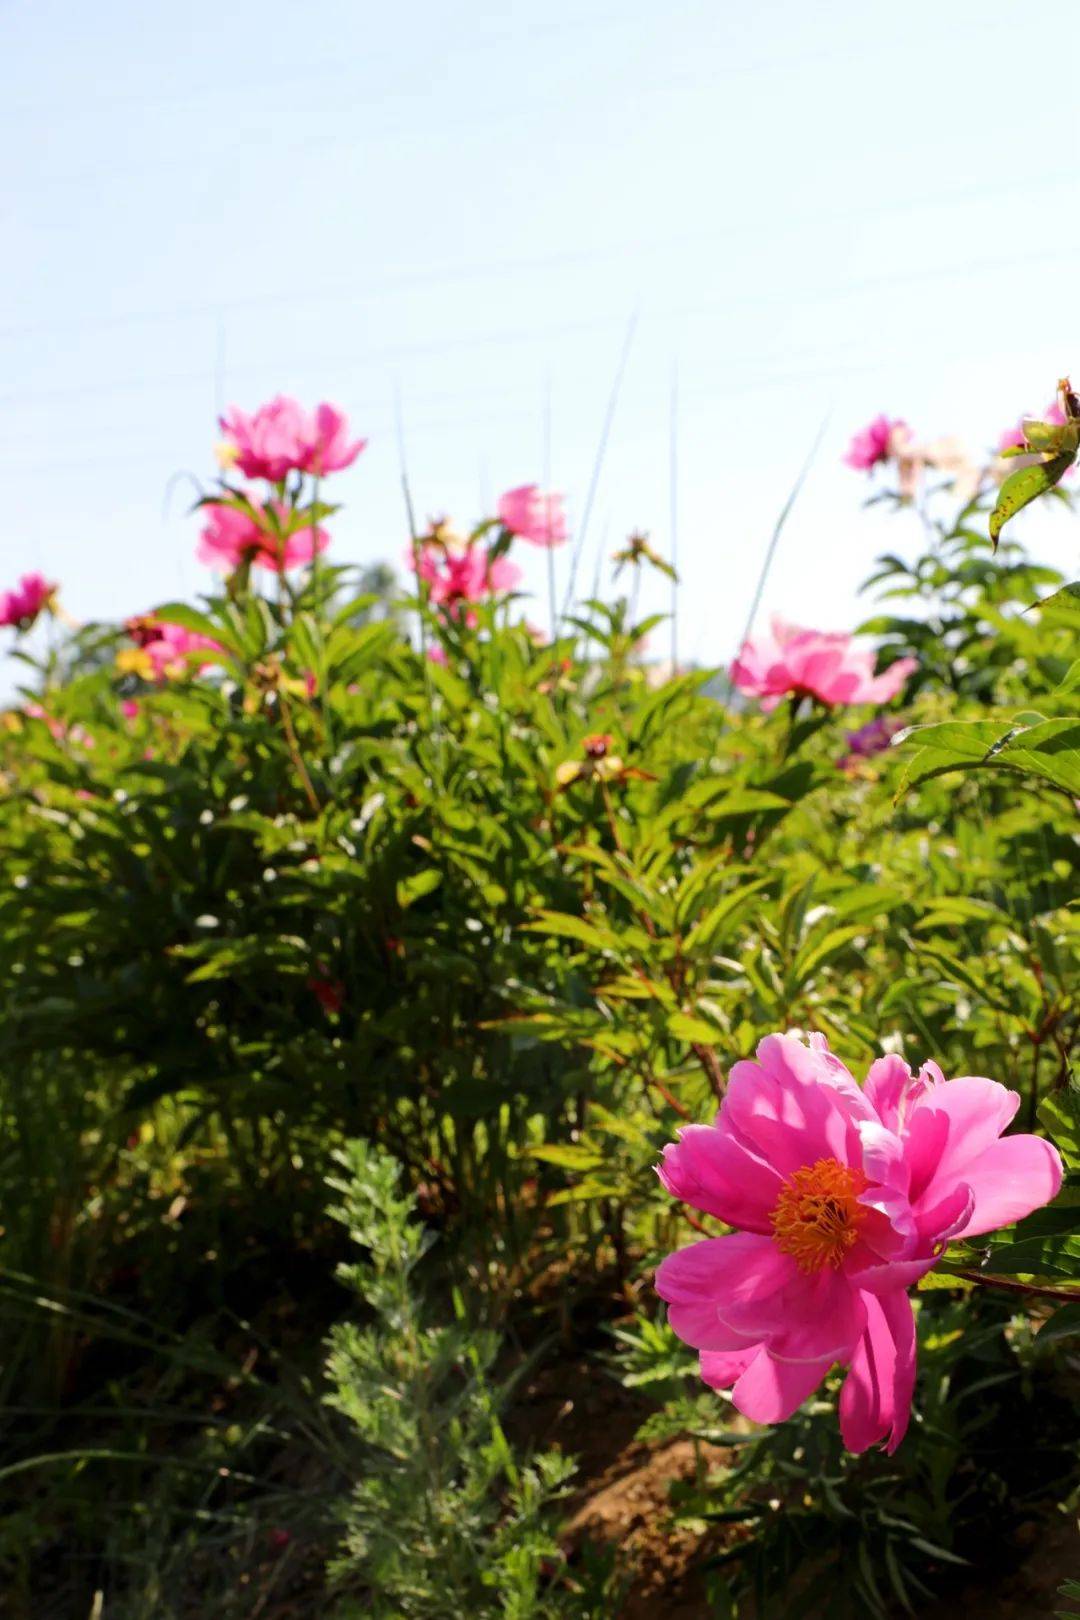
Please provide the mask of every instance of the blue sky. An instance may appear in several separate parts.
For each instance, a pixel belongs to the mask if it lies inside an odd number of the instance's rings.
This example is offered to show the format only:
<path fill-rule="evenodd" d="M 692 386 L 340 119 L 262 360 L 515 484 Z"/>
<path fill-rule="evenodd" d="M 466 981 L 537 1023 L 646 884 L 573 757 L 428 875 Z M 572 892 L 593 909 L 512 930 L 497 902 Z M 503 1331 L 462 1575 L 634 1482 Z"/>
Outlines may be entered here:
<path fill-rule="evenodd" d="M 77 617 L 119 617 L 205 585 L 181 471 L 212 478 L 216 406 L 255 404 L 279 390 L 342 404 L 371 448 L 337 483 L 336 557 L 398 560 L 405 540 L 395 419 L 399 400 L 416 507 L 472 520 L 506 487 L 544 477 L 546 400 L 550 407 L 550 474 L 580 520 L 612 382 L 632 318 L 636 326 L 582 559 L 583 583 L 634 525 L 669 549 L 671 378 L 677 369 L 681 650 L 707 663 L 726 659 L 741 627 L 773 520 L 823 420 L 829 422 L 815 467 L 784 536 L 763 609 L 827 628 L 854 624 L 862 611 L 855 593 L 877 550 L 916 539 L 903 525 L 860 514 L 861 481 L 837 464 L 851 430 L 884 408 L 929 435 L 956 430 L 980 447 L 1022 411 L 1043 406 L 1060 371 L 1080 365 L 1072 307 L 1080 242 L 1070 7 L 1052 0 L 1030 15 L 999 0 L 887 6 L 564 0 L 507 5 L 215 3 L 161 7 L 115 1 L 8 0 L 0 5 L 0 152 L 5 244 L 0 339 L 5 514 L 0 585 L 33 566 L 60 580 Z M 1039 536 L 1042 553 L 1065 570 L 1077 562 L 1073 529 L 1050 517 Z M 531 555 L 529 579 L 543 599 L 543 559 Z"/>

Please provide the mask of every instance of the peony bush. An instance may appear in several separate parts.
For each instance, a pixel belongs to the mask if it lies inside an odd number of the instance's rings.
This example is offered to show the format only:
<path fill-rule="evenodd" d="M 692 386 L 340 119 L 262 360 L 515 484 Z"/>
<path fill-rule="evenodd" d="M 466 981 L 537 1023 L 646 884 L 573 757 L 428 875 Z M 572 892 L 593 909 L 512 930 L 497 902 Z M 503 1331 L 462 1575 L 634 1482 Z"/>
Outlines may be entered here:
<path fill-rule="evenodd" d="M 6 1508 L 0 1555 L 16 1613 L 92 1612 L 101 1578 L 117 1615 L 237 1613 L 273 1567 L 323 1613 L 479 1612 L 494 1584 L 519 1615 L 612 1614 L 636 1579 L 632 1557 L 559 1535 L 568 1463 L 527 1427 L 513 1363 L 562 1382 L 583 1359 L 656 1398 L 643 1439 L 714 1440 L 726 1461 L 672 1482 L 671 1516 L 700 1541 L 698 1601 L 722 1615 L 825 1599 L 860 1616 L 912 1612 L 993 1545 L 1004 1559 L 1077 1488 L 1066 1379 L 1079 1305 L 1076 847 L 1080 773 L 1077 587 L 1024 551 L 1006 525 L 1041 495 L 1069 514 L 1080 410 L 1066 384 L 1055 409 L 979 457 L 883 415 L 856 437 L 846 459 L 909 531 L 909 544 L 874 567 L 880 609 L 857 629 L 754 627 L 729 668 L 655 670 L 635 607 L 640 569 L 671 567 L 645 534 L 616 551 L 613 597 L 556 611 L 568 524 L 560 495 L 522 484 L 469 525 L 434 516 L 402 548 L 402 578 L 356 571 L 335 552 L 333 477 L 364 450 L 340 409 L 279 398 L 222 416 L 218 466 L 191 519 L 207 587 L 197 603 L 121 603 L 113 625 L 59 624 L 40 659 L 31 630 L 62 588 L 29 574 L 0 597 L 0 622 L 30 676 L 0 720 L 0 816 L 8 879 L 0 899 L 0 1223 L 4 1236 Z M 514 547 L 548 551 L 551 629 L 533 627 Z M 341 1210 L 367 1259 L 343 1276 L 370 1313 L 354 1325 L 334 1284 Z M 430 1521 L 437 1537 L 385 1533 Z"/>

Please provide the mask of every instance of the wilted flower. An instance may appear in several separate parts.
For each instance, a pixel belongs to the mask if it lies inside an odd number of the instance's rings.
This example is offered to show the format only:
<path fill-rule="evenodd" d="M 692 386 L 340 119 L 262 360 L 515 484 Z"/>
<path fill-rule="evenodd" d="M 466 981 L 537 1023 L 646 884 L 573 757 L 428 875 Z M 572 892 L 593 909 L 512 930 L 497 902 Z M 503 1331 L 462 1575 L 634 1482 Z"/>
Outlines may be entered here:
<path fill-rule="evenodd" d="M 535 483 L 508 490 L 499 500 L 497 510 L 498 519 L 505 529 L 517 536 L 541 547 L 549 548 L 565 542 L 568 537 L 562 494 L 553 492 L 543 493 Z"/>
<path fill-rule="evenodd" d="M 640 768 L 626 765 L 621 757 L 611 752 L 614 744 L 614 737 L 606 733 L 585 735 L 581 744 L 581 758 L 562 762 L 556 769 L 555 778 L 558 788 L 563 789 L 580 780 L 604 783 L 631 780 L 654 780 L 654 776 Z"/>
<path fill-rule="evenodd" d="M 309 527 L 284 537 L 273 532 L 272 512 L 283 527 L 291 513 L 285 502 L 271 502 L 268 508 L 254 506 L 254 512 L 264 517 L 265 527 L 252 514 L 241 508 L 215 502 L 204 506 L 206 520 L 199 539 L 197 555 L 200 562 L 232 572 L 246 562 L 277 572 L 311 562 L 313 556 L 326 550 L 330 536 L 321 526 Z"/>
<path fill-rule="evenodd" d="M 757 1060 L 736 1063 L 715 1125 L 690 1125 L 665 1152 L 659 1178 L 672 1195 L 740 1230 L 692 1245 L 664 1259 L 655 1281 L 676 1334 L 700 1351 L 701 1376 L 716 1389 L 731 1386 L 734 1405 L 753 1420 L 772 1423 L 788 1418 L 836 1364 L 849 1368 L 839 1403 L 843 1444 L 856 1453 L 882 1441 L 891 1454 L 901 1442 L 909 1420 L 916 1356 L 913 1312 L 906 1290 L 937 1263 L 951 1239 L 978 1236 L 1022 1218 L 1057 1195 L 1063 1175 L 1058 1153 L 1033 1134 L 1003 1137 L 1021 1098 L 989 1078 L 946 1079 L 931 1061 L 915 1077 L 897 1055 L 876 1060 L 862 1089 L 820 1036 L 771 1035 L 758 1045 Z"/>
<path fill-rule="evenodd" d="M 673 580 L 677 580 L 677 574 L 672 565 L 653 548 L 646 533 L 635 531 L 628 538 L 625 546 L 613 554 L 612 559 L 617 565 L 616 578 L 626 564 L 639 566 L 643 563 L 647 563 Z"/>
<path fill-rule="evenodd" d="M 293 470 L 320 476 L 349 467 L 365 447 L 366 440 L 349 441 L 347 417 L 334 406 L 322 403 L 311 413 L 305 411 L 295 399 L 281 394 L 249 414 L 233 406 L 219 421 L 240 471 L 247 477 L 258 477 L 281 483 Z"/>
<path fill-rule="evenodd" d="M 39 573 L 30 573 L 22 577 L 16 587 L 0 593 L 0 627 L 13 627 L 21 632 L 29 629 L 44 609 L 52 610 L 57 584 L 48 581 Z"/>
<path fill-rule="evenodd" d="M 897 694 L 917 664 L 913 658 L 900 658 L 880 675 L 874 675 L 874 654 L 857 647 L 849 633 L 825 633 L 788 625 L 774 617 L 771 633 L 745 641 L 730 670 L 737 688 L 760 698 L 764 709 L 771 709 L 787 694 L 811 696 L 826 704 L 885 703 Z"/>

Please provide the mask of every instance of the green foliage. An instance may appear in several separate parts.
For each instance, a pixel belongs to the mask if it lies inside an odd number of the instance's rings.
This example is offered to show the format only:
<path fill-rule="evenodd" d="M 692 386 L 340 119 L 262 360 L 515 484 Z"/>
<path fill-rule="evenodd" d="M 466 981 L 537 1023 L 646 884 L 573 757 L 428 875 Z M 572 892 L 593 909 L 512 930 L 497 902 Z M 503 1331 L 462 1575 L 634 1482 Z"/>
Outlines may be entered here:
<path fill-rule="evenodd" d="M 963 1548 L 969 1496 L 989 1515 L 1029 1488 L 1002 1460 L 972 1484 L 983 1429 L 1050 1400 L 1055 1360 L 1075 1350 L 1080 1129 L 1071 1077 L 1080 1030 L 1076 842 L 1079 775 L 1077 589 L 1007 539 L 995 556 L 985 530 L 995 492 L 984 484 L 961 510 L 930 517 L 920 554 L 879 560 L 880 613 L 866 624 L 886 661 L 915 656 L 897 747 L 861 758 L 844 732 L 862 721 L 795 694 L 769 714 L 723 695 L 704 669 L 659 677 L 643 663 L 634 596 L 578 603 L 554 642 L 539 645 L 504 601 L 483 601 L 466 617 L 330 565 L 260 590 L 248 569 L 198 604 L 169 604 L 158 615 L 224 648 L 217 668 L 153 681 L 114 628 L 91 625 L 58 642 L 0 725 L 0 836 L 9 880 L 0 894 L 0 1277 L 8 1535 L 0 1539 L 0 1567 L 24 1595 L 37 1571 L 28 1547 L 69 1545 L 127 1601 L 132 1525 L 150 1572 L 128 1620 L 162 1611 L 175 1548 L 224 1547 L 210 1607 L 241 1603 L 238 1547 L 265 1531 L 263 1478 L 284 1464 L 264 1443 L 319 1461 L 309 1561 L 321 1570 L 331 1499 L 349 1485 L 338 1571 L 341 1612 L 579 1615 L 611 1598 L 553 1543 L 565 1461 L 519 1458 L 504 1437 L 508 1346 L 614 1314 L 628 1381 L 668 1403 L 648 1433 L 722 1438 L 733 1466 L 675 1506 L 698 1527 L 726 1527 L 718 1612 L 757 1588 L 786 1611 L 828 1577 L 864 1606 L 920 1601 Z M 655 1261 L 691 1234 L 652 1168 L 679 1125 L 716 1110 L 728 1065 L 783 1028 L 820 1030 L 856 1069 L 887 1049 L 998 1079 L 1022 1094 L 1021 1124 L 1053 1136 L 1071 1170 L 1060 1200 L 1014 1229 L 951 1250 L 921 1308 L 925 1370 L 912 1437 L 890 1463 L 841 1456 L 828 1400 L 770 1434 L 751 1433 L 696 1384 L 651 1300 Z M 324 1170 L 337 1149 L 339 1218 L 365 1253 L 341 1274 L 369 1313 L 332 1333 L 334 1417 L 312 1418 L 313 1365 L 288 1412 L 286 1371 L 229 1385 L 253 1343 L 236 1322 L 250 1308 L 262 1347 L 302 1320 L 308 1362 L 341 1303 L 329 1291 L 341 1235 L 324 1220 Z M 160 1390 L 194 1405 L 251 1401 L 251 1431 L 222 1422 L 178 1432 L 148 1415 Z M 650 555 L 619 555 L 634 582 Z"/>
<path fill-rule="evenodd" d="M 461 1294 L 453 1292 L 453 1320 L 435 1324 L 419 1297 L 416 1271 L 432 1239 L 416 1219 L 415 1199 L 400 1193 L 400 1171 L 389 1156 L 357 1141 L 335 1154 L 341 1172 L 329 1182 L 342 1201 L 332 1212 L 367 1255 L 339 1268 L 339 1276 L 375 1315 L 371 1325 L 339 1324 L 330 1337 L 328 1401 L 347 1418 L 361 1444 L 360 1473 L 344 1506 L 345 1540 L 331 1571 L 339 1585 L 357 1589 L 334 1613 L 374 1615 L 390 1620 L 455 1620 L 465 1612 L 484 1620 L 550 1620 L 559 1615 L 602 1616 L 611 1584 L 601 1576 L 591 1594 L 566 1573 L 552 1512 L 573 1472 L 573 1461 L 552 1450 L 522 1461 L 515 1457 L 498 1420 L 510 1390 L 493 1382 L 499 1337 L 474 1326 Z"/>
<path fill-rule="evenodd" d="M 619 1331 L 621 1376 L 662 1403 L 640 1432 L 651 1442 L 688 1434 L 711 1450 L 691 1483 L 671 1487 L 673 1522 L 728 1530 L 731 1543 L 711 1559 L 713 1612 L 722 1615 L 769 1614 L 779 1607 L 794 1620 L 826 1613 L 855 1620 L 889 1620 L 897 1614 L 920 1614 L 950 1577 L 986 1564 L 991 1556 L 1007 1568 L 1016 1529 L 1048 1495 L 1075 1487 L 1075 1461 L 1070 1447 L 1069 1403 L 1037 1377 L 1047 1369 L 1051 1341 L 1046 1328 L 1034 1339 L 1025 1317 L 1011 1318 L 984 1296 L 976 1303 L 954 1289 L 919 1296 L 920 1390 L 916 1421 L 897 1456 L 850 1456 L 839 1443 L 836 1413 L 838 1378 L 785 1423 L 762 1432 L 738 1416 L 725 1393 L 701 1393 L 694 1354 L 646 1319 Z"/>

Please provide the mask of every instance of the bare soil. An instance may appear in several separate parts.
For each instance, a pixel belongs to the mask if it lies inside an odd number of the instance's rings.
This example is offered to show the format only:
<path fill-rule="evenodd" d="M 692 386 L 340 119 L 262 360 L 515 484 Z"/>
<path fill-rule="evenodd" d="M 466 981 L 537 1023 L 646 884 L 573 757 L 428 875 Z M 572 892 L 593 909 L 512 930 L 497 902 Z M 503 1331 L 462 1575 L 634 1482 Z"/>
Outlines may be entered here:
<path fill-rule="evenodd" d="M 571 1501 L 565 1546 L 569 1557 L 583 1539 L 617 1548 L 634 1571 L 628 1593 L 614 1620 L 710 1620 L 700 1565 L 708 1554 L 723 1545 L 724 1531 L 702 1538 L 673 1525 L 668 1490 L 673 1482 L 693 1479 L 696 1468 L 723 1465 L 729 1453 L 683 1440 L 657 1445 L 643 1445 L 633 1437 L 653 1405 L 635 1392 L 625 1390 L 582 1357 L 547 1367 L 520 1393 L 511 1427 L 513 1437 L 540 1447 L 555 1445 L 579 1457 L 578 1484 Z M 1080 1531 L 1075 1516 L 1057 1515 L 1046 1524 L 1024 1526 L 1019 1537 L 1030 1544 L 1030 1555 L 1011 1575 L 972 1573 L 919 1620 L 1050 1620 L 1058 1607 L 1057 1591 L 1067 1578 L 1080 1579 Z M 757 1620 L 785 1620 L 782 1615 L 766 1615 Z"/>

